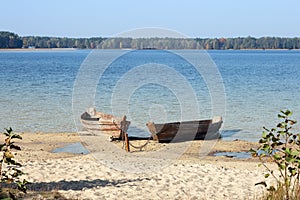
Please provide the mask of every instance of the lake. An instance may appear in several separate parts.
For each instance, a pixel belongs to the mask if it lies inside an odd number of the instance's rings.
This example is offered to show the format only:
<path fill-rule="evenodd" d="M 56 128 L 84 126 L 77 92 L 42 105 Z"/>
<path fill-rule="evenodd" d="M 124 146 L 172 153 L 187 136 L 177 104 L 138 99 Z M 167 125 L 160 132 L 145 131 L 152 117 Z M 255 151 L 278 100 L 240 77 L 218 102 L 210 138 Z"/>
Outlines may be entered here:
<path fill-rule="evenodd" d="M 102 56 L 98 60 L 104 66 L 106 57 L 113 57 L 110 55 L 120 55 L 112 62 L 107 64 L 107 68 L 99 75 L 91 70 L 90 74 L 97 79 L 84 77 L 83 81 L 94 85 L 93 96 L 88 87 L 84 91 L 88 93 L 81 97 L 91 100 L 90 106 L 94 106 L 99 110 L 116 114 L 125 113 L 132 122 L 129 134 L 145 136 L 149 134 L 145 126 L 146 122 L 150 120 L 165 122 L 198 118 L 210 118 L 214 113 L 213 103 L 216 98 L 211 91 L 211 87 L 207 85 L 210 80 L 214 81 L 215 77 L 206 77 L 199 73 L 188 60 L 172 51 L 150 50 L 131 51 L 127 50 L 101 50 L 96 52 Z M 76 92 L 76 83 L 80 78 L 79 73 L 94 52 L 90 50 L 56 51 L 51 50 L 27 51 L 9 51 L 0 51 L 0 103 L 1 107 L 0 118 L 0 128 L 3 129 L 10 126 L 17 132 L 74 132 L 82 128 L 75 122 L 79 118 L 78 113 L 74 112 L 74 105 L 82 100 L 73 97 Z M 251 141 L 255 141 L 260 137 L 263 126 L 272 127 L 276 126 L 278 110 L 288 108 L 294 112 L 294 118 L 300 120 L 300 51 L 292 50 L 230 50 L 226 51 L 207 51 L 207 55 L 214 63 L 222 79 L 217 79 L 219 85 L 223 85 L 224 101 L 223 125 L 222 132 L 224 140 L 242 139 Z M 181 51 L 186 55 L 196 56 L 197 51 Z M 195 100 L 197 104 L 195 110 Z M 296 131 L 300 130 L 296 126 Z M 82 112 L 86 111 L 82 108 Z"/>

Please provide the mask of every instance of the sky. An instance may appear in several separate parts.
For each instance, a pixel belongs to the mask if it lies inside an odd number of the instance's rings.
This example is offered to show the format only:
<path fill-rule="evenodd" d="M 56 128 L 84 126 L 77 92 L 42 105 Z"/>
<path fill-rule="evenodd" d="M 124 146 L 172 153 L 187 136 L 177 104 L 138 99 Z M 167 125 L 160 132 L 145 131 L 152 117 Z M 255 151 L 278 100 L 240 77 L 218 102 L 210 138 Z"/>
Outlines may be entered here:
<path fill-rule="evenodd" d="M 209 0 L 118 0 L 6 0 L 1 0 L 0 23 L 0 31 L 9 31 L 14 32 L 21 36 L 36 36 L 81 37 L 112 37 L 126 31 L 148 27 L 153 27 L 163 29 L 173 30 L 182 34 L 188 37 L 210 38 L 229 37 L 245 37 L 249 36 L 258 37 L 268 36 L 289 37 L 300 37 L 300 0 L 294 0 Z"/>

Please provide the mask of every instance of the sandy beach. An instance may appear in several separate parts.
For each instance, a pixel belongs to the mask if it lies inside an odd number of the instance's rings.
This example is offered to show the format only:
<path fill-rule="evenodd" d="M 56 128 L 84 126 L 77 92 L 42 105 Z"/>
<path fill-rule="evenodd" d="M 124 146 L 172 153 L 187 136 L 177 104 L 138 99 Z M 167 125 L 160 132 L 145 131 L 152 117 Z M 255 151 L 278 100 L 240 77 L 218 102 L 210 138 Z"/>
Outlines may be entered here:
<path fill-rule="evenodd" d="M 95 153 L 81 154 L 68 153 L 64 152 L 58 153 L 52 153 L 55 149 L 79 142 L 85 143 L 84 138 L 76 133 L 22 133 L 23 140 L 17 142 L 18 145 L 22 147 L 22 151 L 18 152 L 16 156 L 17 160 L 23 163 L 23 170 L 28 174 L 24 177 L 31 182 L 30 191 L 49 191 L 56 192 L 67 199 L 258 199 L 265 189 L 261 186 L 256 186 L 254 184 L 263 180 L 264 168 L 258 166 L 258 160 L 251 158 L 233 158 L 229 156 L 211 156 L 215 152 L 229 151 L 236 152 L 246 151 L 258 144 L 242 141 L 225 142 L 221 140 L 217 141 L 211 151 L 210 155 L 203 156 L 199 156 L 198 152 L 200 147 L 203 146 L 203 141 L 193 141 L 188 147 L 183 154 L 176 159 L 169 162 L 164 166 L 155 170 L 146 170 L 138 172 L 122 170 L 106 163 L 110 162 L 110 155 L 106 155 L 108 162 L 103 162 Z M 160 149 L 171 144 L 158 144 L 153 141 L 150 142 L 148 149 L 140 150 L 136 149 L 129 153 L 122 149 L 121 142 L 113 142 L 105 141 L 108 145 L 101 148 L 106 148 L 110 145 L 130 156 L 131 162 L 139 162 L 139 158 L 135 159 L 135 155 L 140 154 L 142 158 L 147 157 L 147 159 L 142 161 L 148 163 L 150 167 L 154 163 L 158 166 L 167 159 L 151 158 L 146 152 L 157 152 L 159 155 Z M 115 157 L 122 160 L 124 170 L 126 157 Z M 132 141 L 136 146 L 146 141 Z"/>

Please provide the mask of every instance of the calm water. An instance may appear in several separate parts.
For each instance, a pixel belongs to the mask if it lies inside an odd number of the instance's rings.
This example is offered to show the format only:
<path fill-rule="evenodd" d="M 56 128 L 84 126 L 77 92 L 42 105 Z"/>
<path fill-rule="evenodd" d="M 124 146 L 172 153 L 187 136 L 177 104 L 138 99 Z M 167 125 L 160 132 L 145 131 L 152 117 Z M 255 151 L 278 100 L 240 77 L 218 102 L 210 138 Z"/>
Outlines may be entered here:
<path fill-rule="evenodd" d="M 72 107 L 72 96 L 74 83 L 81 65 L 91 52 L 87 50 L 78 50 L 74 51 L 0 51 L 0 103 L 1 107 L 0 118 L 0 128 L 10 127 L 19 132 L 65 132 L 76 131 Z M 270 127 L 275 125 L 277 113 L 281 109 L 289 108 L 294 111 L 294 117 L 300 121 L 300 51 L 208 51 L 209 55 L 216 64 L 221 74 L 225 88 L 226 100 L 226 113 L 224 117 L 225 122 L 222 133 L 226 140 L 238 139 L 255 140 L 261 135 L 262 126 Z M 97 109 L 112 113 L 111 98 L 118 81 L 134 68 L 145 63 L 158 63 L 172 67 L 186 79 L 194 90 L 199 104 L 200 118 L 206 118 L 211 117 L 211 98 L 205 83 L 195 70 L 182 59 L 174 59 L 174 55 L 165 51 L 133 51 L 115 61 L 102 75 L 97 86 L 95 98 L 95 105 Z M 180 102 L 177 95 L 168 88 L 158 84 L 148 84 L 128 93 L 127 105 L 129 109 L 127 114 L 133 123 L 129 133 L 147 135 L 148 133 L 144 124 L 151 119 L 157 121 L 169 121 L 180 120 Z M 174 80 L 173 85 L 180 91 L 181 86 Z M 122 91 L 125 95 L 128 91 Z"/>

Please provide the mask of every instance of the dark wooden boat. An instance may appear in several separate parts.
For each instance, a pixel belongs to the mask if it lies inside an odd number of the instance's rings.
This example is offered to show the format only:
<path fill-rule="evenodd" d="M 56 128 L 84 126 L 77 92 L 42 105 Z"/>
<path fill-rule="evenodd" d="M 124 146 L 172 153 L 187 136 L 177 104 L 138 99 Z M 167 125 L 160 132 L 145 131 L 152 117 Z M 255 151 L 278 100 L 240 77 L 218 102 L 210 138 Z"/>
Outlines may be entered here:
<path fill-rule="evenodd" d="M 194 140 L 208 140 L 217 139 L 221 137 L 219 130 L 222 124 L 222 117 L 218 116 L 212 119 L 193 121 L 174 122 L 161 124 L 157 124 L 153 122 L 149 122 L 146 124 L 152 136 L 153 140 L 160 142 L 180 142 Z"/>
<path fill-rule="evenodd" d="M 126 133 L 128 129 L 130 124 L 130 121 L 128 121 L 127 122 L 125 114 L 123 117 L 116 117 L 116 116 L 100 112 L 95 112 L 97 111 L 93 108 L 89 108 L 88 110 L 81 115 L 81 122 L 83 126 L 85 129 L 94 133 L 100 132 L 105 133 L 116 138 L 122 137 L 121 136 L 121 130 Z"/>

